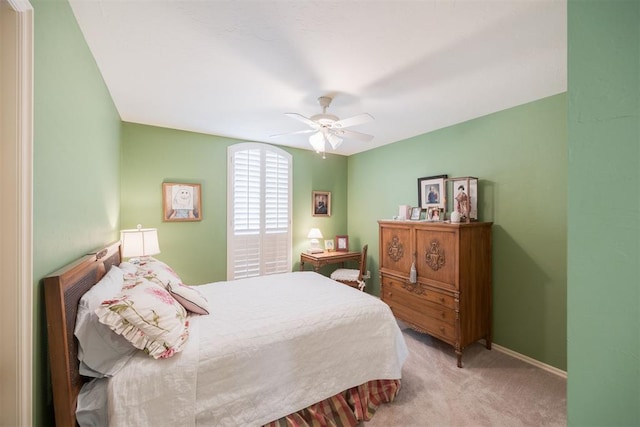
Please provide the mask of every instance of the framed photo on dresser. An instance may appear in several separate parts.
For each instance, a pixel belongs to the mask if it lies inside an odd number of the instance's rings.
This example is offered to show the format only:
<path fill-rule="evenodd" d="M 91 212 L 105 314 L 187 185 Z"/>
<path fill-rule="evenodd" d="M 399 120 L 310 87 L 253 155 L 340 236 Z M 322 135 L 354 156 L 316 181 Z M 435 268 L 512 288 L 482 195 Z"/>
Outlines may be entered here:
<path fill-rule="evenodd" d="M 418 207 L 412 207 L 411 210 L 410 220 L 416 221 L 420 219 L 422 211 L 422 208 Z"/>
<path fill-rule="evenodd" d="M 430 221 L 441 221 L 442 216 L 443 216 L 439 207 L 429 207 L 427 211 L 427 219 Z"/>
<path fill-rule="evenodd" d="M 418 206 L 423 209 L 427 209 L 431 207 L 437 207 L 441 209 L 445 208 L 446 197 L 445 196 L 445 180 L 448 176 L 446 175 L 441 175 L 418 178 L 418 187 L 419 201 Z"/>

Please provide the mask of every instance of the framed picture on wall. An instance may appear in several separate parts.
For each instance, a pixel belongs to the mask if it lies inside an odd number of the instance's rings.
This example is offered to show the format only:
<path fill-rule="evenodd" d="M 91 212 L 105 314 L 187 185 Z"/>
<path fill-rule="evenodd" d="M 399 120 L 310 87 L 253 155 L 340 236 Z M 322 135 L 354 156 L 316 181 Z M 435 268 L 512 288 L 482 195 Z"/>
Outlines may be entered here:
<path fill-rule="evenodd" d="M 162 184 L 162 197 L 163 221 L 169 222 L 192 221 L 200 221 L 202 218 L 201 195 L 201 184 L 179 183 L 165 183 Z"/>
<path fill-rule="evenodd" d="M 312 191 L 312 210 L 313 216 L 327 217 L 331 217 L 331 192 L 327 191 Z"/>

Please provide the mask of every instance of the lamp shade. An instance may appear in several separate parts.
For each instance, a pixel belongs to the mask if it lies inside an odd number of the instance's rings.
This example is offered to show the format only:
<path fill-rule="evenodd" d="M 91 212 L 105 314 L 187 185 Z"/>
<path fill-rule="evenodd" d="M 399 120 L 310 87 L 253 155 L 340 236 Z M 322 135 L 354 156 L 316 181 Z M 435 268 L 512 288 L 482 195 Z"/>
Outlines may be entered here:
<path fill-rule="evenodd" d="M 310 136 L 309 141 L 312 146 L 317 153 L 323 153 L 325 150 L 325 142 L 323 133 L 319 131 Z"/>
<path fill-rule="evenodd" d="M 139 224 L 137 229 L 121 230 L 122 258 L 139 257 L 154 255 L 160 253 L 158 240 L 157 229 L 153 228 L 143 229 Z"/>
<path fill-rule="evenodd" d="M 321 232 L 318 228 L 312 228 L 309 232 L 307 237 L 310 239 L 319 239 L 323 238 L 323 236 Z"/>

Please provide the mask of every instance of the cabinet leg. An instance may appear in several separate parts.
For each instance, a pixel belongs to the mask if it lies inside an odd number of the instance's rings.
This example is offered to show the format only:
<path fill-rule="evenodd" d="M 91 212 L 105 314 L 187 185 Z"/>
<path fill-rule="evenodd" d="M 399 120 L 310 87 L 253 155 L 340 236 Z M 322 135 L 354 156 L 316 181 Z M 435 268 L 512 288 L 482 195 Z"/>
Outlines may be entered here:
<path fill-rule="evenodd" d="M 463 367 L 462 362 L 462 352 L 458 350 L 456 350 L 457 360 L 457 366 L 458 368 L 462 368 Z"/>
<path fill-rule="evenodd" d="M 491 335 L 488 335 L 485 340 L 485 345 L 486 349 L 491 350 L 492 344 L 492 339 Z"/>

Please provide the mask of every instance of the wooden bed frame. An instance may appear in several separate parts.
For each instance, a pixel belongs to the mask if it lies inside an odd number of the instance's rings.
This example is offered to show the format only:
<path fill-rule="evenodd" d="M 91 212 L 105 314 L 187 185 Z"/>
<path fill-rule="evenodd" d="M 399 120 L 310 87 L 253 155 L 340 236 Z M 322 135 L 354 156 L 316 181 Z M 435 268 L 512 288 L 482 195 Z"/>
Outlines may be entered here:
<path fill-rule="evenodd" d="M 78 304 L 82 296 L 101 279 L 113 265 L 119 265 L 121 261 L 121 249 L 118 241 L 90 253 L 54 272 L 44 279 L 46 316 L 51 377 L 55 418 L 55 426 L 60 427 L 77 427 L 76 413 L 77 399 L 83 384 L 91 379 L 79 374 L 78 341 L 74 335 Z M 391 381 L 396 383 L 395 390 L 399 389 L 400 380 L 377 380 L 370 382 Z"/>
<path fill-rule="evenodd" d="M 119 265 L 121 258 L 119 241 L 97 250 L 67 265 L 44 279 L 46 317 L 47 321 L 48 343 L 53 396 L 55 419 L 55 426 L 60 427 L 73 427 L 77 425 L 75 416 L 77 399 L 80 389 L 87 379 L 79 374 L 78 350 L 78 344 L 74 334 L 78 304 L 82 296 L 94 285 L 98 282 L 113 265 Z"/>

